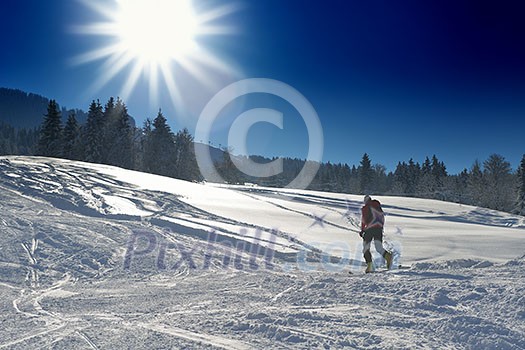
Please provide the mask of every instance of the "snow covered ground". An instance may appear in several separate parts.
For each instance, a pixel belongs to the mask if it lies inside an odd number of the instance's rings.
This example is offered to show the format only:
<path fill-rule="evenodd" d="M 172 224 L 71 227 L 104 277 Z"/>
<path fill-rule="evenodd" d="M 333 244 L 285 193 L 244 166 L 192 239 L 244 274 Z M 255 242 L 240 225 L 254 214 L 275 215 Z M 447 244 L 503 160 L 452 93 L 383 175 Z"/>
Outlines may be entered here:
<path fill-rule="evenodd" d="M 54 348 L 58 349 L 187 348 L 258 349 L 268 348 L 443 349 L 525 349 L 525 218 L 491 210 L 437 201 L 394 197 L 378 197 L 387 213 L 386 242 L 401 253 L 398 263 L 407 268 L 376 274 L 363 274 L 360 240 L 352 224 L 359 212 L 362 196 L 269 188 L 192 183 L 100 165 L 36 157 L 4 157 L 0 159 L 0 349 Z"/>

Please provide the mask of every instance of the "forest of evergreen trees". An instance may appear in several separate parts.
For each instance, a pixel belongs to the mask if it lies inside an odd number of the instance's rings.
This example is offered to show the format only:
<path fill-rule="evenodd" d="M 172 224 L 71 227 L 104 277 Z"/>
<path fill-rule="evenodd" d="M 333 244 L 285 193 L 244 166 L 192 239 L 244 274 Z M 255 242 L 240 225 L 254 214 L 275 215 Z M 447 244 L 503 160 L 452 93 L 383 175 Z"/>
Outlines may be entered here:
<path fill-rule="evenodd" d="M 111 97 L 103 107 L 99 101 L 93 101 L 89 108 L 86 124 L 79 124 L 74 113 L 70 113 L 63 127 L 60 114 L 56 101 L 50 100 L 40 131 L 40 136 L 35 154 L 38 155 L 112 165 L 186 180 L 201 180 L 194 154 L 193 147 L 193 137 L 186 128 L 174 134 L 171 130 L 161 110 L 153 121 L 147 119 L 142 128 L 137 128 L 128 113 L 127 108 L 122 100 Z"/>
<path fill-rule="evenodd" d="M 342 193 L 404 196 L 442 200 L 478 206 L 525 215 L 525 154 L 517 172 L 513 172 L 510 164 L 502 155 L 494 154 L 482 163 L 475 161 L 470 170 L 464 169 L 461 173 L 454 175 L 448 174 L 444 163 L 434 155 L 420 164 L 411 159 L 407 162 L 399 162 L 394 172 L 387 172 L 385 166 L 372 163 L 368 155 L 364 154 L 359 165 L 350 167 L 346 164 L 323 163 L 309 189 Z M 219 171 L 224 178 L 233 183 L 248 182 L 266 186 L 281 187 L 286 186 L 300 171 L 304 164 L 304 160 L 284 158 L 284 172 L 278 176 L 267 178 L 251 178 L 237 171 L 226 152 L 224 159 L 218 166 Z M 250 157 L 261 164 L 272 160 L 260 157 Z"/>
<path fill-rule="evenodd" d="M 135 127 L 122 100 L 110 98 L 103 107 L 98 100 L 91 103 L 85 124 L 79 123 L 74 112 L 70 111 L 66 121 L 62 126 L 61 112 L 56 101 L 50 100 L 40 129 L 16 129 L 6 124 L 0 124 L 0 154 L 39 155 L 106 164 L 191 181 L 202 181 L 195 157 L 193 137 L 186 128 L 174 134 L 160 110 L 154 120 L 147 119 L 142 128 Z M 308 189 L 355 194 L 396 195 L 443 200 L 495 209 L 525 215 L 525 154 L 515 173 L 503 156 L 494 154 L 481 163 L 476 160 L 471 167 L 458 174 L 448 174 L 445 164 L 435 156 L 428 157 L 420 164 L 412 159 L 398 163 L 394 172 L 388 172 L 385 166 L 373 163 L 368 155 L 364 154 L 359 165 L 323 163 Z M 222 151 L 222 159 L 216 160 L 216 168 L 228 183 L 252 183 L 265 186 L 282 187 L 291 182 L 303 168 L 304 160 L 288 158 L 283 159 L 284 170 L 281 174 L 267 178 L 256 178 L 248 176 L 238 171 L 230 157 L 242 161 L 243 157 L 232 155 L 230 150 L 226 149 Z M 275 160 L 253 155 L 250 159 L 258 163 L 265 163 Z"/>

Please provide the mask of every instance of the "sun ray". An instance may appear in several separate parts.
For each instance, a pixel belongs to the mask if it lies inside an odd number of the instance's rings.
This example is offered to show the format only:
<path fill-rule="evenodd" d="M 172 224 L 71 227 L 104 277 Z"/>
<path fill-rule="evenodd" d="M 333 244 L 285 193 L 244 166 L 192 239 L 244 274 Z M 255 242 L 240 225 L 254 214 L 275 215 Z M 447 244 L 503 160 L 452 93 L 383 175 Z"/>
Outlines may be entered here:
<path fill-rule="evenodd" d="M 199 23 L 205 23 L 213 21 L 221 18 L 228 15 L 236 12 L 239 10 L 239 6 L 236 4 L 225 4 L 220 6 L 202 13 L 197 16 Z"/>
<path fill-rule="evenodd" d="M 203 83 L 206 83 L 207 77 L 205 71 L 200 68 L 202 67 L 193 60 L 191 60 L 184 58 L 183 58 L 178 61 L 180 67 L 189 73 Z"/>
<path fill-rule="evenodd" d="M 113 45 L 107 46 L 97 49 L 91 50 L 85 53 L 76 56 L 71 59 L 71 64 L 75 65 L 79 65 L 87 63 L 109 57 L 118 54 L 121 50 L 121 44 L 115 44 Z"/>
<path fill-rule="evenodd" d="M 80 0 L 83 5 L 93 10 L 94 11 L 110 20 L 114 19 L 114 8 L 108 6 L 107 2 L 96 1 L 90 0 Z"/>
<path fill-rule="evenodd" d="M 123 86 L 123 88 L 121 92 L 121 96 L 123 100 L 127 100 L 133 91 L 138 80 L 140 76 L 144 69 L 144 64 L 140 61 L 135 61 L 132 70 Z"/>
<path fill-rule="evenodd" d="M 113 36 L 117 29 L 115 23 L 101 22 L 99 23 L 95 23 L 87 25 L 80 25 L 72 26 L 69 30 L 73 33 L 88 35 L 96 35 L 94 36 L 100 35 Z"/>
<path fill-rule="evenodd" d="M 158 63 L 156 62 L 150 62 L 149 67 L 149 89 L 150 103 L 154 105 L 158 105 L 159 103 L 158 88 Z"/>
<path fill-rule="evenodd" d="M 233 68 L 227 64 L 222 60 L 207 50 L 202 47 L 199 47 L 197 52 L 192 58 L 196 61 L 206 66 L 214 68 L 223 72 L 229 73 L 233 72 Z"/>
<path fill-rule="evenodd" d="M 103 74 L 99 75 L 99 76 L 89 88 L 93 92 L 95 92 L 105 85 L 113 78 L 125 68 L 133 59 L 131 55 L 122 54 L 122 55 L 109 58 L 103 65 Z"/>
<path fill-rule="evenodd" d="M 174 105 L 179 105 L 183 102 L 178 74 L 184 70 L 203 84 L 210 85 L 206 78 L 207 70 L 211 69 L 223 72 L 233 73 L 233 69 L 204 47 L 197 39 L 203 39 L 207 36 L 234 34 L 234 28 L 219 22 L 224 17 L 238 10 L 238 5 L 228 4 L 206 9 L 202 2 L 196 7 L 194 2 L 203 0 L 116 0 L 112 1 L 92 0 L 79 0 L 88 8 L 102 16 L 104 20 L 71 27 L 72 33 L 100 37 L 107 44 L 71 58 L 72 64 L 77 65 L 101 60 L 102 64 L 99 75 L 89 87 L 89 91 L 98 91 L 123 71 L 127 74 L 122 85 L 120 95 L 127 97 L 131 95 L 142 73 L 148 81 L 150 104 L 159 106 L 159 85 L 161 81 L 165 84 Z"/>
<path fill-rule="evenodd" d="M 203 25 L 199 31 L 198 35 L 200 36 L 215 35 L 228 35 L 235 34 L 236 30 L 234 26 L 218 25 Z"/>
<path fill-rule="evenodd" d="M 181 96 L 179 88 L 177 86 L 173 77 L 173 74 L 169 66 L 165 63 L 161 63 L 160 66 L 161 70 L 163 74 L 163 77 L 169 92 L 170 96 L 176 105 L 181 105 L 182 103 L 182 96 Z"/>

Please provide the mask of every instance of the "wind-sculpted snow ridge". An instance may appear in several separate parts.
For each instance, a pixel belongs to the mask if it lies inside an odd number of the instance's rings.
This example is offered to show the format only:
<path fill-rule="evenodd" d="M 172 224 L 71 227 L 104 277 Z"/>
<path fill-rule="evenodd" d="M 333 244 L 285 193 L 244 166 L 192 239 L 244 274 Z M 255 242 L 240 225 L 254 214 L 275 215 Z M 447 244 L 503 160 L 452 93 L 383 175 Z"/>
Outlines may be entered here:
<path fill-rule="evenodd" d="M 191 183 L 102 165 L 34 157 L 2 157 L 0 167 L 0 349 L 54 348 L 59 349 L 154 349 L 158 348 L 277 349 L 347 348 L 352 349 L 525 349 L 525 233 L 523 217 L 450 203 L 407 198 L 379 197 L 387 214 L 386 240 L 401 253 L 399 262 L 412 268 L 367 275 L 363 274 L 360 240 L 353 230 L 361 204 L 360 196 L 293 190 Z M 384 263 L 376 256 L 376 264 Z"/>

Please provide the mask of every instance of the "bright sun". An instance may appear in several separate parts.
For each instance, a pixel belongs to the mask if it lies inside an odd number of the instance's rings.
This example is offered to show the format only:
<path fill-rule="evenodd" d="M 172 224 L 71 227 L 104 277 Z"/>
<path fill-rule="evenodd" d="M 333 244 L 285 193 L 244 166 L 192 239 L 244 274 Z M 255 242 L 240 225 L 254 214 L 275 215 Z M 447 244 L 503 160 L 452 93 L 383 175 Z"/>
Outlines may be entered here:
<path fill-rule="evenodd" d="M 135 57 L 148 62 L 160 62 L 190 54 L 196 47 L 195 37 L 198 33 L 199 25 L 197 18 L 190 1 L 186 0 L 161 0 L 153 1 L 130 0 L 119 2 L 120 10 L 115 17 L 115 29 L 121 41 L 123 50 L 127 50 Z"/>
<path fill-rule="evenodd" d="M 89 90 L 93 92 L 98 91 L 126 67 L 131 66 L 121 92 L 121 97 L 125 99 L 130 95 L 141 75 L 145 74 L 149 80 L 150 96 L 158 96 L 158 75 L 162 76 L 174 103 L 181 101 L 174 70 L 175 65 L 199 78 L 203 77 L 201 66 L 211 66 L 225 70 L 230 68 L 199 44 L 197 38 L 202 36 L 234 33 L 229 27 L 216 23 L 220 18 L 236 10 L 233 5 L 225 5 L 197 12 L 194 6 L 194 0 L 115 0 L 111 2 L 99 0 L 81 0 L 85 6 L 94 10 L 108 20 L 74 27 L 74 32 L 81 34 L 99 36 L 106 39 L 105 45 L 75 57 L 72 63 L 81 64 L 104 59 L 101 75 L 96 78 Z"/>

